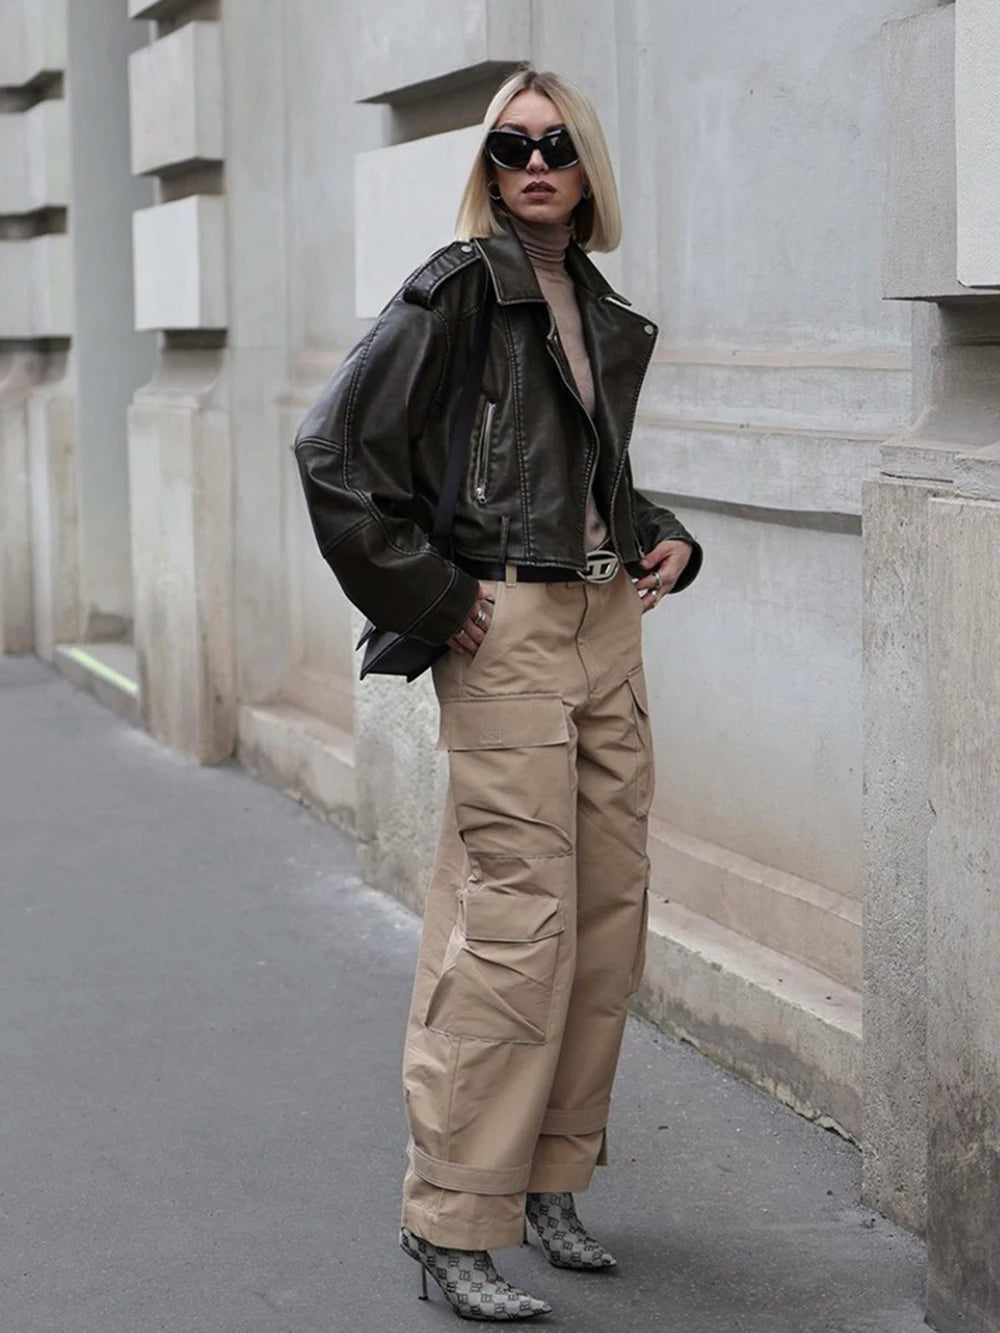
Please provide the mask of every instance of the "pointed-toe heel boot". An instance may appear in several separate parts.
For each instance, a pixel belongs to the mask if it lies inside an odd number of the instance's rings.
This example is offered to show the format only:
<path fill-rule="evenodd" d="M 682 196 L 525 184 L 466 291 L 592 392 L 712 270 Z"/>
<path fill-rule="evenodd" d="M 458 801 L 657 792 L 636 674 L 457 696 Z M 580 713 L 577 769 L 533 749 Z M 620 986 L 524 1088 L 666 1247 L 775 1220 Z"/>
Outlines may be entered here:
<path fill-rule="evenodd" d="M 528 1193 L 526 1201 L 526 1218 L 536 1233 L 549 1262 L 556 1267 L 583 1270 L 603 1270 L 616 1268 L 616 1260 L 604 1247 L 585 1230 L 577 1215 L 572 1193 Z"/>
<path fill-rule="evenodd" d="M 431 1276 L 438 1285 L 451 1308 L 460 1318 L 489 1322 L 509 1322 L 528 1319 L 551 1312 L 551 1306 L 514 1287 L 499 1276 L 488 1251 L 467 1251 L 436 1246 L 404 1228 L 400 1232 L 400 1247 L 421 1266 L 421 1299 L 427 1299 L 427 1275 Z"/>

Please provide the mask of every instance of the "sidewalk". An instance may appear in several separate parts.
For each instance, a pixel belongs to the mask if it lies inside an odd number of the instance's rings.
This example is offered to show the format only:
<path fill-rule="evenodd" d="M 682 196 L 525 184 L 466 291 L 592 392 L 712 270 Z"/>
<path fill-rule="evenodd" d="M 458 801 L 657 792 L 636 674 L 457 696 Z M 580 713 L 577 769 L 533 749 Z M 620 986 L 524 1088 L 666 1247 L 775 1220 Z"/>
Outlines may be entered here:
<path fill-rule="evenodd" d="M 398 1070 L 418 924 L 402 908 L 359 884 L 349 840 L 236 768 L 200 769 L 181 761 L 33 660 L 6 658 L 0 662 L 0 1111 L 4 1162 L 0 1187 L 0 1327 L 7 1333 L 381 1333 L 461 1328 L 434 1290 L 430 1304 L 417 1303 L 418 1269 L 394 1246 L 404 1139 Z M 858 1206 L 858 1153 L 644 1024 L 630 1022 L 612 1121 L 612 1168 L 600 1174 L 579 1210 L 620 1261 L 616 1276 L 562 1273 L 546 1266 L 537 1247 L 498 1254 L 502 1271 L 553 1303 L 555 1315 L 529 1326 L 618 1333 L 920 1333 L 923 1255 L 916 1241 Z"/>

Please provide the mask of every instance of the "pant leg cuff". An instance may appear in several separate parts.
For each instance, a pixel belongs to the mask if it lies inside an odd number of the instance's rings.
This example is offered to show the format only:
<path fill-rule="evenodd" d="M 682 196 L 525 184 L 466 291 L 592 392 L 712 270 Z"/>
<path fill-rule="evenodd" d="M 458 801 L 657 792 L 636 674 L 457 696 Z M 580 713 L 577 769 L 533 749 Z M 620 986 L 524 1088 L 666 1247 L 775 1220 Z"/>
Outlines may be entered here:
<path fill-rule="evenodd" d="M 413 1169 L 421 1178 L 431 1184 L 445 1189 L 487 1195 L 507 1195 L 522 1192 L 526 1189 L 531 1167 L 530 1163 L 510 1168 L 487 1168 L 446 1161 L 431 1156 L 411 1143 L 410 1158 Z"/>
<path fill-rule="evenodd" d="M 609 1119 L 610 1102 L 606 1101 L 595 1106 L 570 1110 L 546 1109 L 540 1131 L 541 1135 L 570 1135 L 583 1136 L 605 1130 Z"/>
<path fill-rule="evenodd" d="M 415 1204 L 407 1203 L 403 1208 L 402 1225 L 413 1234 L 421 1237 L 436 1246 L 464 1250 L 494 1250 L 518 1246 L 522 1242 L 523 1222 L 520 1217 L 509 1223 L 467 1223 L 451 1219 L 435 1218 Z"/>

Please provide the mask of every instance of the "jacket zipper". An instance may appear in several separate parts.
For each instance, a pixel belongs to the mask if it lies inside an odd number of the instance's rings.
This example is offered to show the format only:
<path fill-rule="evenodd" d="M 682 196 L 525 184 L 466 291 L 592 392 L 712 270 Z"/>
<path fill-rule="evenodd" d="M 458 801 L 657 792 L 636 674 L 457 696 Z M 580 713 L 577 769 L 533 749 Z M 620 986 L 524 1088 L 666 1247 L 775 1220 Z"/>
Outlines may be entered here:
<path fill-rule="evenodd" d="M 550 308 L 550 328 L 547 340 L 547 347 L 556 364 L 563 382 L 579 405 L 587 422 L 595 444 L 593 463 L 588 470 L 585 497 L 589 494 L 600 445 L 600 440 L 593 422 L 586 410 L 575 386 L 565 373 L 553 345 L 556 329 L 554 313 Z M 627 445 L 631 436 L 636 408 L 634 406 L 629 423 L 621 456 L 618 463 L 609 499 L 607 520 L 613 549 L 620 559 L 624 562 L 614 529 L 614 507 L 627 455 Z M 486 253 L 477 242 L 476 246 L 488 272 L 498 301 L 500 297 L 492 266 Z M 598 298 L 603 301 L 609 301 L 622 307 L 629 307 L 632 303 L 617 293 L 609 292 Z M 652 343 L 640 371 L 644 377 L 654 349 Z M 583 567 L 585 567 L 587 553 L 584 549 Z M 630 309 L 626 313 L 635 313 Z"/>
<path fill-rule="evenodd" d="M 487 480 L 490 444 L 496 403 L 488 400 L 479 436 L 474 469 L 473 484 L 474 498 L 479 505 L 485 505 L 487 497 Z"/>
<path fill-rule="evenodd" d="M 595 426 L 580 397 L 577 389 L 571 378 L 565 372 L 555 346 L 557 331 L 554 313 L 550 307 L 550 326 L 546 341 L 549 352 L 555 362 L 561 378 L 580 408 L 587 423 L 594 445 L 593 455 L 588 464 L 584 497 L 584 506 L 590 491 L 600 446 L 600 440 Z M 582 567 L 586 567 L 587 552 L 584 548 Z M 609 521 L 609 530 L 614 543 L 613 527 Z"/>

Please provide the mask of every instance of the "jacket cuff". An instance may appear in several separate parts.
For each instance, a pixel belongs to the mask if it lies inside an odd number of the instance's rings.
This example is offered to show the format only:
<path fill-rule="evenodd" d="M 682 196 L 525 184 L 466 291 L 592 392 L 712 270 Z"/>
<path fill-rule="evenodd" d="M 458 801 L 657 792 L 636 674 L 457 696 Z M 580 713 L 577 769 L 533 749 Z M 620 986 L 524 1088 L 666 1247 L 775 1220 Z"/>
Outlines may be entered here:
<path fill-rule="evenodd" d="M 462 627 L 478 597 L 479 581 L 453 564 L 454 576 L 440 597 L 413 623 L 408 632 L 417 638 L 436 646 L 444 645 Z"/>
<path fill-rule="evenodd" d="M 676 517 L 668 511 L 662 511 L 662 519 L 652 522 L 643 535 L 647 550 L 651 550 L 662 541 L 677 540 L 683 541 L 690 545 L 692 552 L 684 571 L 671 591 L 671 595 L 688 588 L 699 574 L 703 561 L 703 548 Z"/>
<path fill-rule="evenodd" d="M 693 582 L 700 572 L 703 561 L 703 547 L 692 537 L 687 533 L 666 539 L 673 540 L 683 540 L 691 546 L 691 555 L 683 572 L 671 591 L 670 596 L 684 590 Z"/>

